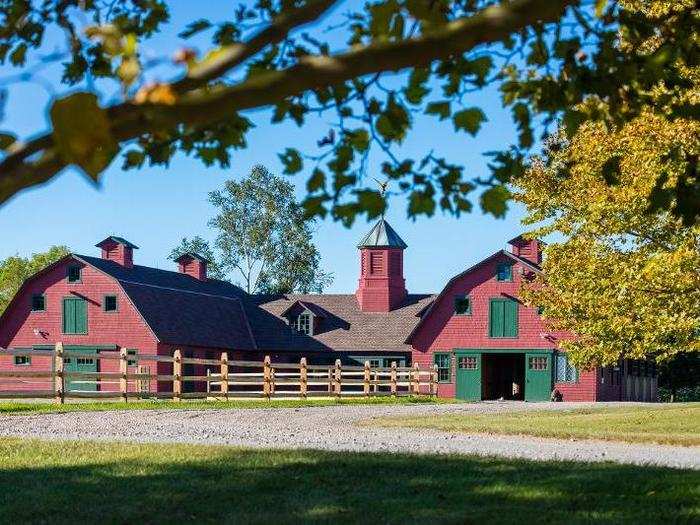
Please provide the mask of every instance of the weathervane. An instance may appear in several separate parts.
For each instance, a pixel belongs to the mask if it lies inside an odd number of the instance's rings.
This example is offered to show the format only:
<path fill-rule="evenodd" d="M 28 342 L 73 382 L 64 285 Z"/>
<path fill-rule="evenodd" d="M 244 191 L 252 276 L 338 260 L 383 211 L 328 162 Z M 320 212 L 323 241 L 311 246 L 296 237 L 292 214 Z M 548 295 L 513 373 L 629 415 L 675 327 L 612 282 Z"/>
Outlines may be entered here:
<path fill-rule="evenodd" d="M 385 195 L 386 195 L 387 189 L 389 182 L 388 180 L 383 182 L 375 178 L 372 179 L 379 185 L 381 198 L 384 199 Z M 384 217 L 384 211 L 383 210 L 381 214 L 382 220 Z"/>
<path fill-rule="evenodd" d="M 383 182 L 375 178 L 373 178 L 380 188 L 380 194 L 383 198 L 385 196 L 389 182 L 388 180 Z"/>

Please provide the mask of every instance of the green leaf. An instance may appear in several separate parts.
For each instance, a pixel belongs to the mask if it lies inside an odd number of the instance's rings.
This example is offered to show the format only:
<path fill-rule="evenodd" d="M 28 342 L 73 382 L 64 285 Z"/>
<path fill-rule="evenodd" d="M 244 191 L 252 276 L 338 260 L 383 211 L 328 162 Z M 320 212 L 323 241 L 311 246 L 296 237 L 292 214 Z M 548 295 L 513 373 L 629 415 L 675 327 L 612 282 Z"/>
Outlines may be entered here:
<path fill-rule="evenodd" d="M 124 157 L 124 161 L 122 169 L 127 170 L 133 168 L 140 168 L 143 164 L 145 160 L 145 153 L 141 151 L 135 150 L 130 150 L 125 153 Z"/>
<path fill-rule="evenodd" d="M 498 218 L 504 217 L 508 208 L 507 203 L 511 196 L 510 191 L 503 185 L 497 185 L 483 192 L 480 198 L 481 209 L 486 213 L 489 213 Z"/>
<path fill-rule="evenodd" d="M 399 143 L 405 138 L 406 133 L 410 126 L 410 118 L 405 108 L 396 102 L 394 95 L 390 96 L 385 110 L 377 120 L 376 124 L 376 128 L 383 138 L 390 142 L 394 141 Z"/>
<path fill-rule="evenodd" d="M 379 192 L 374 190 L 357 190 L 354 192 L 357 196 L 358 204 L 360 211 L 366 212 L 368 219 L 371 219 L 377 217 L 385 211 L 386 206 L 386 202 Z"/>
<path fill-rule="evenodd" d="M 453 119 L 455 130 L 463 130 L 474 136 L 478 133 L 482 123 L 488 119 L 480 108 L 474 107 L 466 109 L 454 114 Z"/>
<path fill-rule="evenodd" d="M 288 175 L 292 175 L 297 173 L 301 171 L 303 167 L 303 162 L 300 153 L 295 149 L 291 148 L 287 148 L 283 154 L 279 154 L 278 156 L 285 167 L 284 173 Z"/>
<path fill-rule="evenodd" d="M 325 174 L 321 169 L 316 168 L 312 173 L 311 177 L 307 180 L 307 192 L 312 193 L 320 189 L 325 188 L 326 178 Z"/>
<path fill-rule="evenodd" d="M 187 39 L 196 34 L 211 27 L 212 26 L 211 22 L 205 19 L 199 19 L 188 24 L 184 30 L 178 34 L 179 38 Z"/>
<path fill-rule="evenodd" d="M 9 133 L 0 133 L 0 150 L 5 150 L 17 141 L 17 136 L 13 134 Z"/>
<path fill-rule="evenodd" d="M 24 42 L 15 48 L 10 55 L 10 60 L 13 65 L 17 66 L 24 65 L 26 57 L 27 46 Z"/>
<path fill-rule="evenodd" d="M 450 103 L 449 101 L 442 101 L 438 102 L 432 102 L 426 105 L 425 114 L 437 115 L 440 117 L 439 120 L 444 120 L 450 117 L 451 112 Z"/>
<path fill-rule="evenodd" d="M 350 144 L 356 151 L 361 152 L 365 152 L 369 147 L 370 139 L 368 131 L 364 129 L 359 129 L 346 132 L 347 139 Z"/>
<path fill-rule="evenodd" d="M 89 176 L 96 181 L 99 175 L 110 163 L 120 148 L 118 143 L 111 134 L 111 128 L 109 120 L 105 111 L 99 107 L 96 95 L 91 93 L 79 92 L 55 101 L 50 110 L 50 115 L 53 127 L 53 140 L 59 154 L 65 162 L 79 166 Z"/>

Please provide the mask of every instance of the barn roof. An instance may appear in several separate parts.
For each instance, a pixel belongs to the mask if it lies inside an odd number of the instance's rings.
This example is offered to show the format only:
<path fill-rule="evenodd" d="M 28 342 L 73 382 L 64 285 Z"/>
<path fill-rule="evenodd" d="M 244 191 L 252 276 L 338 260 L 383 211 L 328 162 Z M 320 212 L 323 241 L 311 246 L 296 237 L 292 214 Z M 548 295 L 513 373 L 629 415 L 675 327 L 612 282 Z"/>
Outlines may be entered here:
<path fill-rule="evenodd" d="M 75 255 L 77 259 L 116 279 L 159 341 L 166 343 L 217 348 L 232 348 L 242 350 L 254 349 L 255 346 L 242 303 L 246 295 L 242 289 L 228 282 L 211 279 L 201 281 L 182 273 L 135 265 L 130 269 L 112 261 L 89 256 Z"/>
<path fill-rule="evenodd" d="M 408 295 L 401 306 L 389 312 L 383 313 L 370 313 L 361 311 L 355 295 L 351 294 L 289 294 L 287 295 L 253 295 L 246 303 L 246 310 L 258 349 L 273 351 L 410 351 L 410 346 L 405 343 L 406 336 L 420 320 L 420 314 L 434 297 L 430 295 Z M 283 314 L 295 303 L 312 304 L 323 311 L 325 315 L 313 336 L 297 333 L 290 329 Z"/>

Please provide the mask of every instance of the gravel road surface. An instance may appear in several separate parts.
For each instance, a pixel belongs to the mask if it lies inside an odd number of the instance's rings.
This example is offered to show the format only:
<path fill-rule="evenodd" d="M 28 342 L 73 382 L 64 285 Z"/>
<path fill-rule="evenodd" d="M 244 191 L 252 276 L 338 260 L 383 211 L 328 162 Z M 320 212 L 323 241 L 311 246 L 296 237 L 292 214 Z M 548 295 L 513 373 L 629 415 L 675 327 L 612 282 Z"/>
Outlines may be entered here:
<path fill-rule="evenodd" d="M 541 460 L 607 461 L 629 464 L 665 466 L 700 470 L 700 447 L 684 447 L 617 443 L 582 440 L 562 440 L 515 436 L 472 435 L 425 429 L 384 428 L 372 426 L 357 426 L 358 422 L 386 416 L 432 416 L 448 413 L 481 413 L 518 410 L 546 409 L 559 410 L 592 405 L 570 403 L 562 404 L 483 403 L 478 404 L 410 405 L 350 405 L 288 409 L 165 410 L 88 412 L 0 417 L 0 436 L 28 437 L 46 439 L 66 439 L 169 443 L 223 444 L 249 447 L 302 448 L 351 451 L 386 451 L 408 453 L 448 453 L 490 455 Z"/>

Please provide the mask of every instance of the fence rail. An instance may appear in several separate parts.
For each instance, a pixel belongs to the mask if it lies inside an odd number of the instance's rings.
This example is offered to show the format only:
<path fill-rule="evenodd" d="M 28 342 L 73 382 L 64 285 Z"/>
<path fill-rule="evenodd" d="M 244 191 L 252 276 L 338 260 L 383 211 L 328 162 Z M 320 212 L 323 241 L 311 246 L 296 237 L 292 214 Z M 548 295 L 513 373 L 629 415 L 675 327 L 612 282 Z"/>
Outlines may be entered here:
<path fill-rule="evenodd" d="M 421 368 L 417 363 L 412 367 L 398 367 L 394 361 L 390 367 L 372 367 L 367 360 L 363 366 L 342 365 L 339 359 L 332 365 L 309 365 L 304 357 L 297 363 L 273 363 L 268 355 L 263 361 L 229 360 L 226 352 L 222 353 L 220 359 L 208 359 L 183 356 L 181 350 L 175 350 L 172 356 L 141 354 L 129 354 L 125 348 L 118 351 L 101 350 L 92 354 L 64 349 L 62 343 L 57 343 L 53 350 L 16 349 L 8 350 L 0 349 L 0 355 L 50 358 L 51 370 L 0 370 L 0 398 L 52 398 L 59 404 L 70 398 L 118 399 L 122 400 L 152 398 L 179 400 L 198 398 L 230 399 L 240 397 L 255 397 L 268 399 L 276 397 L 369 397 L 418 395 L 437 396 L 437 367 Z M 66 366 L 73 359 L 104 361 L 118 361 L 118 369 L 113 371 L 82 371 L 68 370 Z M 204 374 L 184 372 L 187 365 L 207 366 Z M 165 363 L 169 373 L 158 373 L 158 363 Z M 155 363 L 155 373 L 141 363 Z M 88 390 L 72 388 L 76 385 L 89 386 Z M 43 389 L 28 388 L 39 383 L 43 384 Z M 6 380 L 11 380 L 9 390 L 5 385 Z M 158 386 L 152 391 L 154 381 Z"/>

